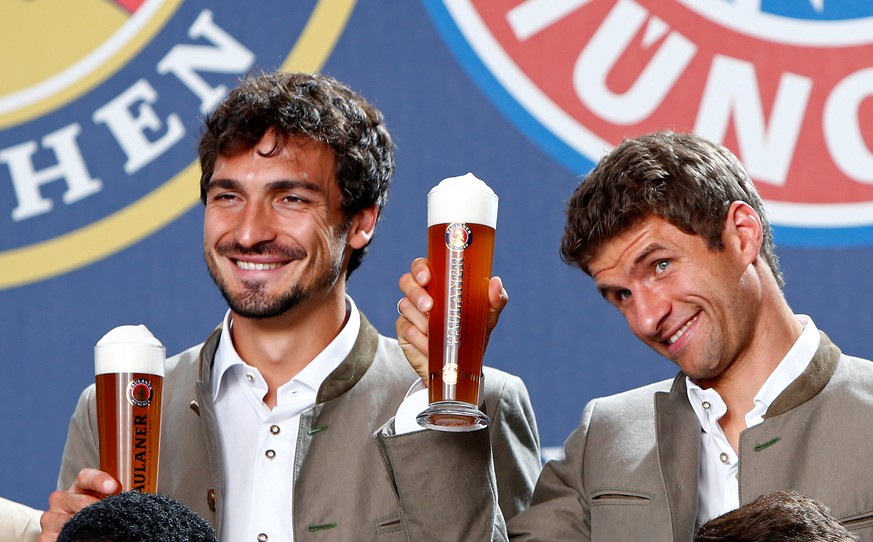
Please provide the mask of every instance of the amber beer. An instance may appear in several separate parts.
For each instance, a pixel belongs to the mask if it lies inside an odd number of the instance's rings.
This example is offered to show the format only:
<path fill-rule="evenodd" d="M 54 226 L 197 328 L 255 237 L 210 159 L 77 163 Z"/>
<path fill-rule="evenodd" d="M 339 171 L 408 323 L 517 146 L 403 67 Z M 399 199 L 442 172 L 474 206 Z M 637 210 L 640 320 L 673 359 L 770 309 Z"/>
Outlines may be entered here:
<path fill-rule="evenodd" d="M 133 490 L 150 493 L 157 493 L 161 419 L 161 403 L 165 356 L 165 349 L 143 325 L 137 326 L 119 326 L 105 335 L 95 347 L 95 363 L 100 469 L 116 478 L 124 491 Z"/>
<path fill-rule="evenodd" d="M 468 431 L 486 427 L 490 420 L 478 409 L 480 384 L 485 343 L 488 306 L 488 286 L 491 275 L 498 198 L 485 183 L 468 173 L 464 176 L 445 179 L 428 193 L 428 256 L 433 274 L 427 289 L 434 301 L 428 320 L 429 346 L 429 407 L 417 417 L 420 424 L 433 429 L 455 431 Z"/>

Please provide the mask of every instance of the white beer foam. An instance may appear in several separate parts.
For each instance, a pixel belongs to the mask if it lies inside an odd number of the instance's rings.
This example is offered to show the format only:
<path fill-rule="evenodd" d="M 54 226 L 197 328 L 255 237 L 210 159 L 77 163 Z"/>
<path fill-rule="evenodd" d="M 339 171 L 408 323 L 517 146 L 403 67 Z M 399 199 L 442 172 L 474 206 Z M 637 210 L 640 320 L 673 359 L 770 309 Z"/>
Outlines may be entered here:
<path fill-rule="evenodd" d="M 498 202 L 498 197 L 489 186 L 470 172 L 462 176 L 446 178 L 430 190 L 428 197 L 428 227 L 438 224 L 460 222 L 486 225 L 496 229 Z"/>
<path fill-rule="evenodd" d="M 166 351 L 164 347 L 144 325 L 122 325 L 111 330 L 99 340 L 94 349 L 95 367 L 95 374 L 124 373 L 141 373 L 164 376 Z"/>

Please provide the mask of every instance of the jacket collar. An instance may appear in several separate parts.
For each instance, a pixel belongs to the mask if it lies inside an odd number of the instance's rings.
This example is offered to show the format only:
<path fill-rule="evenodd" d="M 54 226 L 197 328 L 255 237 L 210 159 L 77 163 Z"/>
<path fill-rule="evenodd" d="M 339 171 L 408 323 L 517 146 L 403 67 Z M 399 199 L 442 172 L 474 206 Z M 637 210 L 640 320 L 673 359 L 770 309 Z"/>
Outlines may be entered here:
<path fill-rule="evenodd" d="M 829 381 L 836 369 L 841 353 L 840 349 L 834 345 L 826 334 L 820 331 L 821 337 L 817 351 L 803 373 L 790 384 L 774 401 L 764 415 L 764 419 L 780 415 L 811 399 L 821 391 Z"/>
<path fill-rule="evenodd" d="M 323 382 L 317 394 L 316 403 L 322 403 L 337 398 L 350 389 L 360 380 L 373 363 L 378 343 L 378 332 L 361 312 L 361 324 L 357 339 L 350 353 L 332 373 Z"/>
<path fill-rule="evenodd" d="M 819 393 L 829 381 L 836 369 L 841 353 L 840 349 L 834 344 L 824 332 L 819 331 L 821 337 L 818 348 L 812 359 L 804 371 L 792 382 L 782 392 L 773 402 L 763 417 L 768 418 L 782 414 L 809 400 Z M 670 391 L 670 395 L 678 395 L 680 399 L 687 396 L 685 381 L 686 375 L 680 372 L 675 378 Z"/>
<path fill-rule="evenodd" d="M 361 312 L 361 325 L 356 341 L 350 353 L 330 375 L 323 382 L 317 394 L 316 403 L 322 403 L 338 397 L 353 387 L 363 376 L 374 360 L 378 343 L 378 332 Z M 211 373 L 215 355 L 221 334 L 220 325 L 206 340 L 200 354 L 200 364 L 199 373 L 200 381 L 209 384 L 211 377 Z"/>

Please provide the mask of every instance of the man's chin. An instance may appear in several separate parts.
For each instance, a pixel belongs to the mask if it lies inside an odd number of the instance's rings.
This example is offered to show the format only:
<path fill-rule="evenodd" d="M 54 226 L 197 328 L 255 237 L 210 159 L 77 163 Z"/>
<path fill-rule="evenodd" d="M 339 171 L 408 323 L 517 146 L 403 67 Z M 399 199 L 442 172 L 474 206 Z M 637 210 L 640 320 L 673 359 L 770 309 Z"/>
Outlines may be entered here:
<path fill-rule="evenodd" d="M 280 316 L 285 313 L 269 310 L 255 310 L 243 307 L 235 306 L 230 306 L 231 310 L 236 316 L 252 320 L 266 320 Z"/>
<path fill-rule="evenodd" d="M 259 320 L 264 320 L 281 316 L 295 308 L 307 298 L 304 292 L 297 290 L 292 291 L 279 296 L 267 296 L 260 292 L 249 292 L 242 294 L 234 294 L 222 288 L 222 293 L 229 307 L 235 314 L 244 318 Z"/>
<path fill-rule="evenodd" d="M 705 389 L 711 387 L 718 379 L 721 373 L 711 370 L 703 370 L 692 368 L 688 370 L 682 369 L 682 372 L 696 384 Z"/>
<path fill-rule="evenodd" d="M 294 309 L 303 300 L 299 299 L 292 300 L 283 299 L 281 303 L 274 302 L 261 304 L 241 303 L 228 303 L 231 310 L 236 314 L 245 318 L 257 320 L 264 320 L 278 317 L 283 315 Z"/>

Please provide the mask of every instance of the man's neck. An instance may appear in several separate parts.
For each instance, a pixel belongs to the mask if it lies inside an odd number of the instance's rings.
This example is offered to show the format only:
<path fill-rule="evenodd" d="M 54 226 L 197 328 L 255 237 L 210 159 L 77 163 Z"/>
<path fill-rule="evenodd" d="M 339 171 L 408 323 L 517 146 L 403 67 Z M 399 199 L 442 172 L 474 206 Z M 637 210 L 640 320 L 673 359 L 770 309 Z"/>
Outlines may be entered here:
<path fill-rule="evenodd" d="M 231 313 L 232 335 L 234 346 L 241 359 L 259 370 L 269 386 L 264 401 L 270 409 L 276 405 L 276 390 L 292 379 L 329 345 L 342 329 L 348 317 L 344 294 L 326 299 L 309 299 L 280 316 L 266 319 L 250 319 Z"/>
<path fill-rule="evenodd" d="M 775 310 L 763 312 L 760 316 L 752 344 L 718 379 L 706 383 L 705 387 L 713 387 L 726 403 L 727 411 L 719 422 L 727 438 L 734 450 L 738 450 L 739 436 L 746 427 L 746 416 L 754 407 L 754 400 L 764 384 L 781 362 L 800 336 L 803 327 L 785 302 L 769 304 Z"/>

